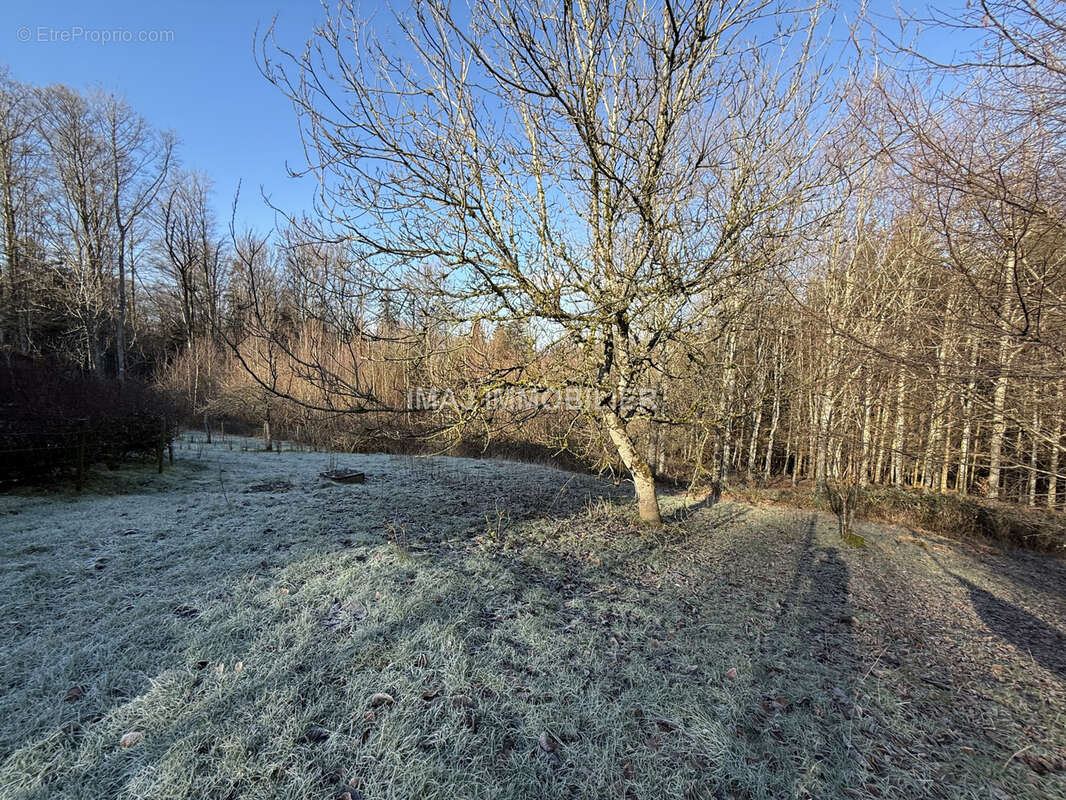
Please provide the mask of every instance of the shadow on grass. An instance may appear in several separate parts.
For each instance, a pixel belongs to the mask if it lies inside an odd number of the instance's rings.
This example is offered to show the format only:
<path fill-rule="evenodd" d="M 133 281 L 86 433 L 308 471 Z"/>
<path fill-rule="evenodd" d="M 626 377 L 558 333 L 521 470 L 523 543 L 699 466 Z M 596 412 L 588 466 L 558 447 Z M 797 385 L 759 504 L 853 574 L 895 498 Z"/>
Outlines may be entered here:
<path fill-rule="evenodd" d="M 740 518 L 746 513 L 741 505 L 725 501 L 719 496 L 709 494 L 695 502 L 687 504 L 683 501 L 684 495 L 682 495 L 682 502 L 677 508 L 663 516 L 663 521 L 669 523 L 682 523 L 693 518 L 702 511 L 708 511 L 712 509 L 726 509 L 726 516 L 720 519 L 720 523 L 727 524 Z"/>
<path fill-rule="evenodd" d="M 618 528 L 629 514 L 584 514 L 547 487 L 537 487 L 510 507 L 525 519 L 501 543 L 423 542 L 415 554 L 386 546 L 337 548 L 333 533 L 293 553 L 274 550 L 276 540 L 245 531 L 232 560 L 215 557 L 190 585 L 170 588 L 220 600 L 189 620 L 167 618 L 174 634 L 165 642 L 126 637 L 127 649 L 166 647 L 143 665 L 154 680 L 134 698 L 114 696 L 68 745 L 66 733 L 46 731 L 3 767 L 6 775 L 29 781 L 34 769 L 46 770 L 39 797 L 75 790 L 99 796 L 278 797 L 343 795 L 347 783 L 363 796 L 448 797 L 702 798 L 835 797 L 863 787 L 868 771 L 853 742 L 855 693 L 865 666 L 852 632 L 848 568 L 836 547 L 822 546 L 814 515 L 799 529 L 766 526 L 741 504 L 723 503 L 691 515 L 688 534 L 672 528 L 660 539 Z M 148 731 L 141 749 L 117 749 L 117 736 L 133 726 Z M 473 519 L 496 508 L 496 499 L 484 491 L 468 513 Z M 394 699 L 369 714 L 368 699 L 384 690 Z M 111 635 L 104 624 L 87 638 Z"/>
<path fill-rule="evenodd" d="M 1049 555 L 1015 548 L 997 547 L 975 547 L 956 542 L 952 545 L 960 552 L 979 563 L 989 570 L 1008 579 L 1012 582 L 1042 593 L 1052 593 L 1066 601 L 1066 561 Z"/>
<path fill-rule="evenodd" d="M 564 548 L 490 551 L 488 562 L 445 556 L 453 581 L 436 595 L 418 598 L 379 631 L 384 640 L 398 642 L 419 628 L 452 628 L 481 669 L 475 670 L 491 687 L 494 711 L 477 704 L 483 730 L 533 761 L 537 790 L 577 797 L 723 797 L 836 796 L 863 783 L 863 758 L 852 745 L 855 686 L 864 670 L 851 630 L 848 568 L 836 548 L 817 546 L 816 517 L 812 515 L 802 536 L 781 542 L 772 531 L 742 525 L 748 509 L 730 503 L 704 514 L 717 530 L 741 529 L 713 559 L 700 560 L 700 552 L 677 553 L 678 541 L 667 541 L 678 557 L 664 564 L 661 544 L 647 543 L 612 553 L 608 547 L 590 554 Z M 540 730 L 547 730 L 562 743 L 555 762 L 536 748 Z"/>
<path fill-rule="evenodd" d="M 816 532 L 818 516 L 812 513 L 807 521 L 788 584 L 780 601 L 780 613 L 761 650 L 760 666 L 766 687 L 783 692 L 783 696 L 764 701 L 763 706 L 779 713 L 797 702 L 810 714 L 813 726 L 807 730 L 810 763 L 821 762 L 832 794 L 855 790 L 859 781 L 858 764 L 862 759 L 850 742 L 855 703 L 854 692 L 863 666 L 852 631 L 853 613 L 849 593 L 850 572 L 836 547 L 819 546 Z M 800 783 L 801 769 L 793 782 L 793 790 L 799 794 L 812 789 Z"/>
<path fill-rule="evenodd" d="M 943 564 L 933 552 L 927 552 L 930 558 L 942 572 L 967 590 L 970 602 L 976 614 L 987 629 L 1020 652 L 1029 654 L 1039 664 L 1062 679 L 1066 680 L 1066 633 L 1042 620 L 1029 612 L 962 577 Z M 1009 580 L 1016 581 L 1026 575 L 1030 580 L 1034 577 L 1031 572 L 1017 564 L 1006 565 L 1001 558 L 988 565 L 987 556 L 982 561 L 998 574 L 1005 574 Z M 1053 571 L 1062 568 L 1057 562 L 1044 566 Z M 1026 561 L 1033 556 L 1026 553 L 1021 555 Z"/>
<path fill-rule="evenodd" d="M 1066 681 L 1066 634 L 1026 611 L 959 576 L 955 576 L 959 583 L 967 589 L 975 612 L 990 631 L 1022 652 L 1030 654 L 1036 662 Z"/>

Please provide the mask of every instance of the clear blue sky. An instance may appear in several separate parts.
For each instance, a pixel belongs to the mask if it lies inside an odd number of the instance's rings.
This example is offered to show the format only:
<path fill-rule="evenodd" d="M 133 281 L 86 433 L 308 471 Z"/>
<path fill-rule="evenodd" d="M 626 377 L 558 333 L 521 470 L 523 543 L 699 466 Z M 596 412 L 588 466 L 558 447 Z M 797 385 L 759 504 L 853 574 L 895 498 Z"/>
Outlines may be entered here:
<path fill-rule="evenodd" d="M 281 207 L 292 212 L 310 208 L 314 187 L 311 180 L 296 181 L 286 177 L 285 161 L 298 168 L 304 165 L 295 116 L 287 100 L 257 72 L 253 57 L 253 37 L 256 26 L 265 27 L 277 13 L 279 40 L 298 50 L 325 13 L 319 0 L 187 0 L 165 4 L 148 0 L 112 0 L 91 4 L 81 0 L 38 0 L 33 3 L 8 2 L 0 5 L 0 63 L 8 64 L 14 78 L 38 85 L 64 83 L 80 89 L 98 87 L 121 94 L 156 127 L 173 130 L 182 142 L 181 155 L 184 165 L 204 171 L 215 181 L 216 203 L 222 223 L 228 222 L 230 202 L 239 180 L 243 180 L 240 220 L 261 229 L 272 226 L 274 215 L 259 199 L 260 186 Z M 894 16 L 895 3 L 874 1 L 872 10 Z M 132 41 L 99 41 L 109 34 L 130 36 Z M 953 49 L 949 42 L 936 42 L 937 56 Z M 904 7 L 924 7 L 922 0 L 903 0 Z M 941 0 L 939 6 L 960 6 L 964 0 Z M 362 4 L 363 11 L 375 11 L 374 0 Z M 136 41 L 143 35 L 169 41 Z"/>
<path fill-rule="evenodd" d="M 173 130 L 180 139 L 183 165 L 205 171 L 215 181 L 216 203 L 225 224 L 234 190 L 243 178 L 240 213 L 244 221 L 259 228 L 273 225 L 273 215 L 258 198 L 260 185 L 283 209 L 296 210 L 310 207 L 314 187 L 310 181 L 293 181 L 286 176 L 285 161 L 299 167 L 304 164 L 295 117 L 287 100 L 257 72 L 253 57 L 253 36 L 257 23 L 266 27 L 277 12 L 280 38 L 297 49 L 324 14 L 319 0 L 277 0 L 273 3 L 248 0 L 186 0 L 170 3 L 118 0 L 101 3 L 67 0 L 38 0 L 33 3 L 0 3 L 0 63 L 8 65 L 14 78 L 37 85 L 64 83 L 80 89 L 99 87 L 122 95 L 155 127 Z M 136 42 L 141 32 L 172 32 L 171 41 Z M 135 41 L 95 41 L 111 31 L 128 31 Z"/>

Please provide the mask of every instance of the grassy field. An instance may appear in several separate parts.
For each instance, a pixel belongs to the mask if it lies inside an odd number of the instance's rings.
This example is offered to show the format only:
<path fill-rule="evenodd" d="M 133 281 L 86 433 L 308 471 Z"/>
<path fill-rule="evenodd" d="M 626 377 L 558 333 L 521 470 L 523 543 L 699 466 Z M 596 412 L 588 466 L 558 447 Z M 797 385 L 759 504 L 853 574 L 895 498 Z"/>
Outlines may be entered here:
<path fill-rule="evenodd" d="M 336 464 L 366 470 L 366 485 L 335 485 L 317 477 L 334 460 L 325 454 L 244 452 L 235 444 L 186 444 L 165 475 L 134 467 L 99 475 L 85 494 L 28 492 L 0 495 L 0 578 L 4 626 L 0 704 L 0 796 L 7 798 L 697 798 L 1066 797 L 1066 568 L 1063 563 L 860 522 L 865 548 L 842 546 L 832 518 L 807 511 L 727 502 L 705 508 L 666 498 L 670 523 L 655 534 L 640 530 L 613 484 L 535 465 L 436 458 L 338 456 Z"/>

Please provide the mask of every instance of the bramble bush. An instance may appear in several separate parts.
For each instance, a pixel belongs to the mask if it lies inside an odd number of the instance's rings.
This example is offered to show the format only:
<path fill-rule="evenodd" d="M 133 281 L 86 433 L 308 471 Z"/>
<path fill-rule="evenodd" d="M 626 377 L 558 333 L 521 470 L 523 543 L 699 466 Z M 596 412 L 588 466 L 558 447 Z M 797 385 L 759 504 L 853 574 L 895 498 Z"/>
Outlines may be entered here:
<path fill-rule="evenodd" d="M 1066 516 L 1061 512 L 987 500 L 979 497 L 937 493 L 908 488 L 877 486 L 868 486 L 858 491 L 855 514 L 859 518 L 888 522 L 918 528 L 960 540 L 978 538 L 1044 552 L 1062 554 L 1066 548 Z M 807 482 L 797 487 L 764 488 L 752 486 L 735 486 L 730 492 L 741 499 L 754 503 L 769 502 L 802 508 L 831 511 L 826 496 L 818 497 Z"/>

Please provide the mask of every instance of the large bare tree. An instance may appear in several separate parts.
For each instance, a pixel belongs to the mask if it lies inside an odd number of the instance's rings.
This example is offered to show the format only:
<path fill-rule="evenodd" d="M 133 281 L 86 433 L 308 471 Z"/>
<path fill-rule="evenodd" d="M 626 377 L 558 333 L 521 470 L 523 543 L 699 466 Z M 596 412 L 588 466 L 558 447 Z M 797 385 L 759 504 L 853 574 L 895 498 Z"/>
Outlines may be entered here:
<path fill-rule="evenodd" d="M 0 224 L 3 230 L 1 239 L 4 257 L 4 271 L 0 276 L 0 346 L 10 344 L 25 354 L 31 350 L 29 282 L 25 251 L 31 223 L 40 220 L 40 213 L 33 210 L 34 202 L 38 197 L 36 186 L 41 176 L 39 142 L 35 134 L 37 107 L 32 88 L 9 79 L 6 69 L 0 67 Z M 9 330 L 13 334 L 10 342 L 6 341 Z"/>
<path fill-rule="evenodd" d="M 102 135 L 106 143 L 110 186 L 112 222 L 115 232 L 115 262 L 117 291 L 115 315 L 116 374 L 120 382 L 125 380 L 127 368 L 127 347 L 126 332 L 128 312 L 128 253 L 132 253 L 133 226 L 149 209 L 166 178 L 173 154 L 174 136 L 156 131 L 123 100 L 111 95 L 102 100 Z"/>
<path fill-rule="evenodd" d="M 534 387 L 586 391 L 619 457 L 634 479 L 641 519 L 659 525 L 660 513 L 652 470 L 633 434 L 633 422 L 656 415 L 649 402 L 673 351 L 703 352 L 702 337 L 721 333 L 706 324 L 727 298 L 732 283 L 767 265 L 757 254 L 763 243 L 819 216 L 813 200 L 831 179 L 817 153 L 823 133 L 834 123 L 833 74 L 821 63 L 827 24 L 822 4 L 801 9 L 770 0 L 712 0 L 647 2 L 475 0 L 468 9 L 434 1 L 413 3 L 410 14 L 375 32 L 349 1 L 315 33 L 304 50 L 289 50 L 267 34 L 260 56 L 263 73 L 291 99 L 301 120 L 310 169 L 322 182 L 320 209 L 335 233 L 356 247 L 383 287 L 399 289 L 417 275 L 420 291 L 436 295 L 432 308 L 447 322 L 459 326 L 478 318 L 525 321 L 537 332 L 540 352 L 555 346 L 576 348 L 582 359 L 563 375 L 537 376 Z M 513 372 L 483 387 L 530 383 L 528 376 Z"/>
<path fill-rule="evenodd" d="M 216 336 L 223 282 L 225 242 L 218 230 L 210 205 L 211 182 L 208 177 L 195 171 L 182 170 L 173 174 L 162 193 L 157 222 L 160 232 L 158 247 L 160 252 L 159 267 L 168 276 L 177 294 L 186 346 L 191 347 L 197 337 L 209 333 Z"/>
<path fill-rule="evenodd" d="M 101 133 L 99 105 L 66 86 L 51 86 L 38 93 L 41 110 L 38 119 L 39 132 L 48 150 L 52 187 L 49 192 L 50 248 L 56 257 L 52 263 L 53 269 L 66 288 L 63 299 L 72 322 L 76 320 L 77 335 L 83 342 L 83 363 L 99 375 L 104 372 L 109 322 L 112 315 L 114 292 L 112 266 L 114 254 L 113 202 L 107 144 Z"/>

